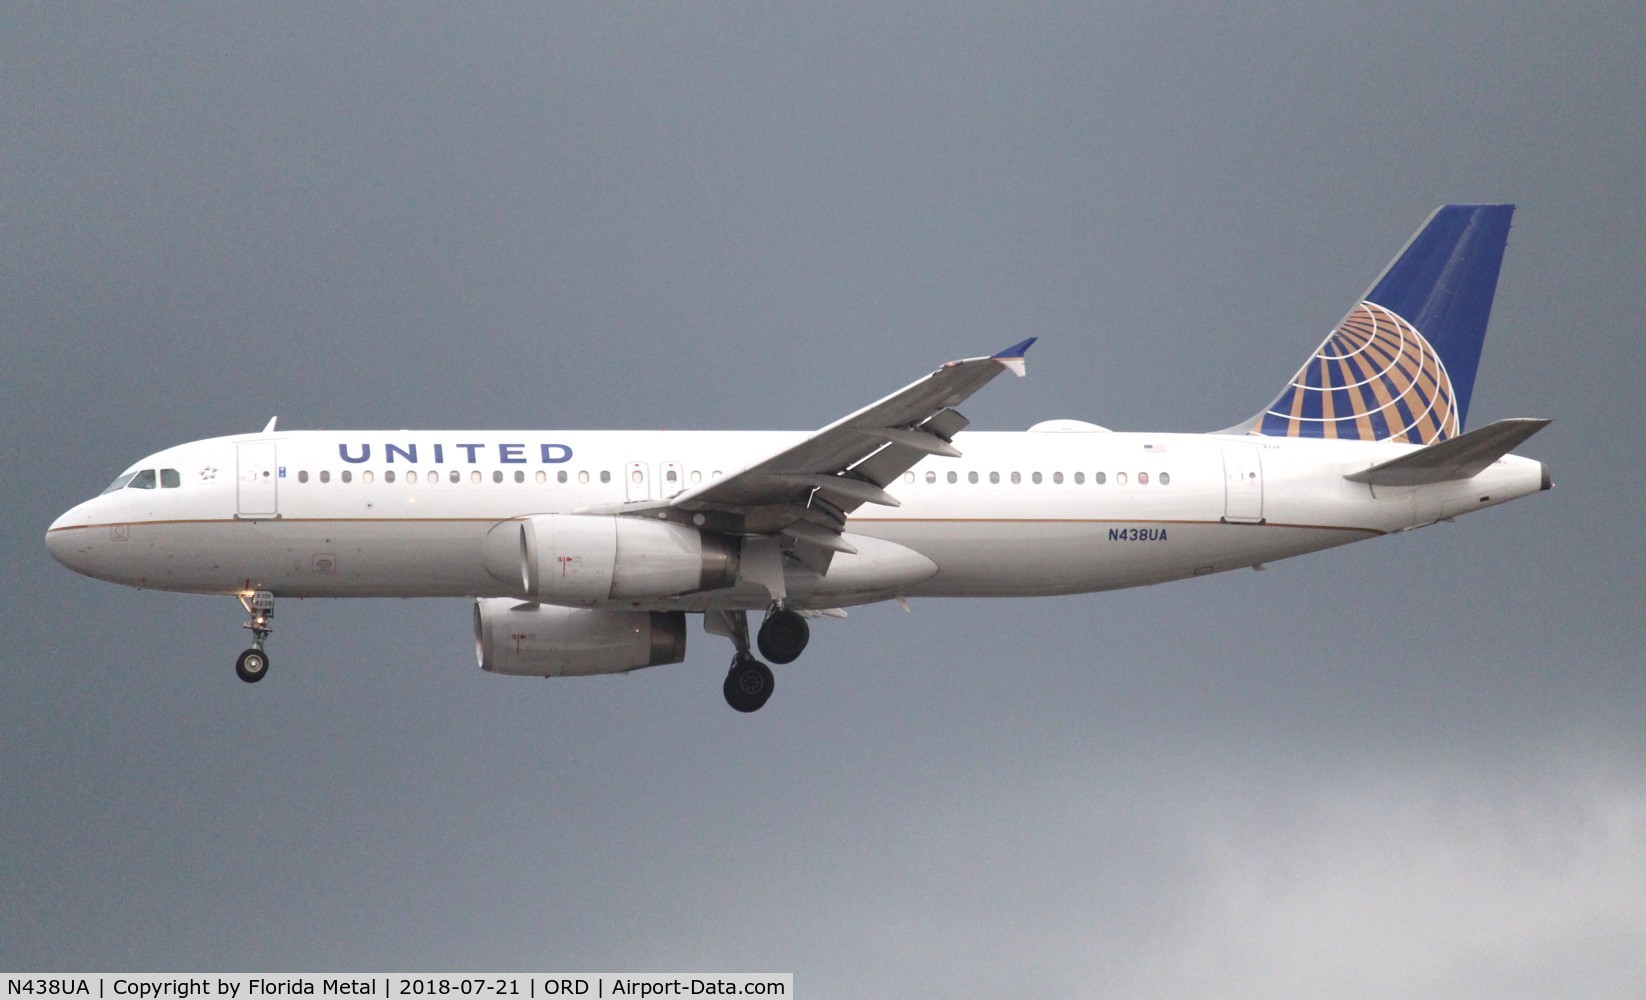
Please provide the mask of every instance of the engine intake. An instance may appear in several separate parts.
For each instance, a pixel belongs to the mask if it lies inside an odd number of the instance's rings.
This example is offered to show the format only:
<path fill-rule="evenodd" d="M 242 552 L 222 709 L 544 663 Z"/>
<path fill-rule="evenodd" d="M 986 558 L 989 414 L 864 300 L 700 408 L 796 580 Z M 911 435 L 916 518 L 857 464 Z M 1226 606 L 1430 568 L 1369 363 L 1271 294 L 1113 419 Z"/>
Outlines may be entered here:
<path fill-rule="evenodd" d="M 491 576 L 518 589 L 523 598 L 559 603 L 592 604 L 611 599 L 653 599 L 731 586 L 737 581 L 738 555 L 732 539 L 676 524 L 630 517 L 552 514 L 538 515 L 496 525 L 486 538 L 486 567 Z"/>
<path fill-rule="evenodd" d="M 474 620 L 477 659 L 482 670 L 498 674 L 521 676 L 578 676 L 617 673 L 683 661 L 686 649 L 686 625 L 684 612 L 661 613 L 579 608 L 521 603 L 507 598 L 488 598 L 475 601 Z"/>

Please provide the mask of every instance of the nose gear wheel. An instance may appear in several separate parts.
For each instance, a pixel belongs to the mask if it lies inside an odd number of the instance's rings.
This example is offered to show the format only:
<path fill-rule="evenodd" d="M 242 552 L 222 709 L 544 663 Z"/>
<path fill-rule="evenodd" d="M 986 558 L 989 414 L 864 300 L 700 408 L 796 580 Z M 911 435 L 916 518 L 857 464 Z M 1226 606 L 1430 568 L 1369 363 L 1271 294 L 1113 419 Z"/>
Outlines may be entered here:
<path fill-rule="evenodd" d="M 235 666 L 236 675 L 245 683 L 256 683 L 267 675 L 270 659 L 264 648 L 264 643 L 272 632 L 272 619 L 274 608 L 274 594 L 268 591 L 257 591 L 250 595 L 240 595 L 240 601 L 250 618 L 242 626 L 253 633 L 252 647 L 240 654 Z"/>
<path fill-rule="evenodd" d="M 265 650 L 253 648 L 245 651 L 240 655 L 236 663 L 235 670 L 238 677 L 243 681 L 249 683 L 256 683 L 266 676 L 269 660 Z"/>

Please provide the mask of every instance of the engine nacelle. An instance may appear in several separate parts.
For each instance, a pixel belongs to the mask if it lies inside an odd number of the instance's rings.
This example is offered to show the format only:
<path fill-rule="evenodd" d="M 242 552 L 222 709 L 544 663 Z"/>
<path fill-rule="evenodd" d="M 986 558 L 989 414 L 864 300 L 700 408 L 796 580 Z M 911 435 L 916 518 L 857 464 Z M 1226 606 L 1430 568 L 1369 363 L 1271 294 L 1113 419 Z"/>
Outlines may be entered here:
<path fill-rule="evenodd" d="M 559 603 L 592 604 L 611 599 L 667 597 L 734 585 L 737 579 L 738 553 L 731 539 L 673 523 L 630 517 L 552 514 L 499 523 L 486 537 L 486 567 L 494 578 L 517 587 L 524 598 Z"/>
<path fill-rule="evenodd" d="M 686 652 L 686 625 L 684 612 L 661 613 L 578 608 L 522 603 L 506 598 L 489 598 L 475 601 L 474 620 L 477 659 L 482 670 L 505 675 L 550 677 L 606 674 L 681 662 Z"/>

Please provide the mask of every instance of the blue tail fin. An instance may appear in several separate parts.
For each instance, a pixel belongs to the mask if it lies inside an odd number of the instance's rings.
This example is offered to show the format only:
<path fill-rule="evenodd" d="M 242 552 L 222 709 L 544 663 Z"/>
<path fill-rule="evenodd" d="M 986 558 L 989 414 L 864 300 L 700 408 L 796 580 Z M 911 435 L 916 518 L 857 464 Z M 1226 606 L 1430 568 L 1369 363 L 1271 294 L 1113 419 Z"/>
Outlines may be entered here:
<path fill-rule="evenodd" d="M 1437 209 L 1268 408 L 1245 427 L 1253 435 L 1434 443 L 1462 433 L 1510 226 L 1514 205 L 1447 205 Z"/>

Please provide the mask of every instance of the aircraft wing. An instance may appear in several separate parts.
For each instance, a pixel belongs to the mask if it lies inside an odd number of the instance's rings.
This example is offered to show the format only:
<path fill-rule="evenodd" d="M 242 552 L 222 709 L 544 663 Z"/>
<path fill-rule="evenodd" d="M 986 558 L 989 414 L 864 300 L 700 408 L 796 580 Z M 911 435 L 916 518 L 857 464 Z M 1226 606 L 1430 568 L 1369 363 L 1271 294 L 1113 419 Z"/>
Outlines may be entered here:
<path fill-rule="evenodd" d="M 1025 374 L 1024 355 L 1036 338 L 1030 338 L 994 355 L 950 362 L 924 378 L 817 431 L 803 441 L 719 479 L 675 496 L 668 505 L 684 512 L 738 516 L 744 535 L 781 535 L 786 549 L 821 573 L 833 553 L 854 551 L 840 536 L 847 515 L 865 503 L 898 506 L 885 488 L 927 455 L 960 456 L 951 439 L 970 422 L 954 408 L 1003 371 Z"/>

